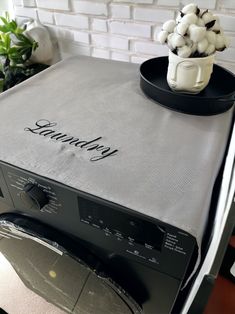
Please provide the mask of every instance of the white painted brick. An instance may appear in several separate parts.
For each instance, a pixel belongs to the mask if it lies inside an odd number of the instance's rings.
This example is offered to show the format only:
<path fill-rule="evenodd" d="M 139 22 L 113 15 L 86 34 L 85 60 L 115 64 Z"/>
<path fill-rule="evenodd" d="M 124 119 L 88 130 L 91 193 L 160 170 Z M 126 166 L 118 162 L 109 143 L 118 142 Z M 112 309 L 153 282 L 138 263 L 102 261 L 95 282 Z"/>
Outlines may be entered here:
<path fill-rule="evenodd" d="M 158 5 L 165 6 L 179 7 L 180 0 L 158 0 Z"/>
<path fill-rule="evenodd" d="M 134 63 L 140 64 L 144 62 L 149 59 L 149 55 L 148 57 L 132 56 L 131 58 L 131 62 Z"/>
<path fill-rule="evenodd" d="M 69 1 L 67 0 L 36 0 L 37 6 L 41 8 L 51 9 L 58 10 L 69 10 Z"/>
<path fill-rule="evenodd" d="M 111 55 L 111 59 L 114 60 L 118 61 L 129 62 L 130 60 L 130 58 L 128 54 L 125 54 L 117 52 L 112 52 Z"/>
<path fill-rule="evenodd" d="M 154 43 L 148 42 L 136 42 L 134 46 L 135 52 L 145 54 L 147 54 L 159 56 L 163 56 L 168 55 L 168 48 L 165 46 Z"/>
<path fill-rule="evenodd" d="M 197 4 L 200 9 L 203 8 L 208 9 L 212 9 L 212 10 L 216 8 L 216 0 L 199 0 L 195 1 L 196 4 L 197 2 Z M 194 1 L 190 0 L 181 0 L 181 3 L 184 5 L 194 2 Z"/>
<path fill-rule="evenodd" d="M 85 32 L 78 31 L 74 31 L 74 41 L 82 43 L 89 44 L 89 34 Z"/>
<path fill-rule="evenodd" d="M 154 27 L 153 34 L 153 39 L 154 41 L 158 41 L 158 35 L 162 29 L 162 25 L 160 26 L 158 26 Z"/>
<path fill-rule="evenodd" d="M 63 40 L 72 41 L 74 40 L 74 31 L 72 30 L 56 26 L 48 25 L 47 24 L 47 28 L 49 32 L 51 37 L 56 38 L 59 40 Z"/>
<path fill-rule="evenodd" d="M 13 5 L 16 6 L 22 6 L 23 5 L 23 1 L 21 0 L 13 0 Z"/>
<path fill-rule="evenodd" d="M 101 58 L 108 59 L 110 58 L 110 54 L 109 50 L 100 49 L 98 48 L 94 48 L 92 52 L 92 56 L 97 58 Z"/>
<path fill-rule="evenodd" d="M 97 15 L 103 15 L 107 16 L 108 14 L 107 5 L 108 4 L 94 1 L 86 1 L 74 0 L 73 5 L 74 3 L 74 11 L 79 13 Z"/>
<path fill-rule="evenodd" d="M 158 22 L 161 23 L 166 21 L 167 20 L 174 18 L 174 11 L 167 10 L 153 9 L 138 7 L 137 6 L 134 10 L 134 19 L 137 20 L 154 22 Z"/>
<path fill-rule="evenodd" d="M 235 37 L 229 36 L 228 35 L 229 39 L 229 47 L 231 47 L 235 48 Z"/>
<path fill-rule="evenodd" d="M 28 22 L 32 20 L 31 18 L 24 17 L 20 17 L 16 16 L 16 18 L 15 18 L 18 25 L 21 26 Z"/>
<path fill-rule="evenodd" d="M 28 17 L 33 19 L 37 19 L 37 13 L 36 9 L 29 8 L 15 7 L 15 15 L 18 16 Z"/>
<path fill-rule="evenodd" d="M 36 4 L 35 0 L 23 0 L 23 6 L 28 7 L 35 7 L 36 5 Z"/>
<path fill-rule="evenodd" d="M 92 21 L 92 28 L 94 31 L 107 32 L 108 30 L 107 26 L 107 22 L 106 20 L 94 18 Z"/>
<path fill-rule="evenodd" d="M 81 15 L 76 15 L 59 13 L 55 13 L 55 17 L 56 23 L 57 25 L 70 27 L 84 29 L 88 29 L 88 17 Z"/>
<path fill-rule="evenodd" d="M 75 42 L 65 41 L 59 41 L 59 46 L 60 52 L 62 59 L 64 59 L 72 56 L 81 55 L 90 56 L 91 54 L 90 47 L 77 44 Z"/>
<path fill-rule="evenodd" d="M 54 17 L 53 12 L 41 10 L 38 10 L 38 14 L 40 22 L 43 24 L 45 23 L 46 24 L 54 24 Z"/>
<path fill-rule="evenodd" d="M 130 36 L 135 36 L 139 37 L 150 38 L 151 34 L 151 26 L 149 25 L 134 23 L 125 22 L 121 22 L 111 21 L 110 24 L 110 29 L 111 33 L 120 34 Z"/>
<path fill-rule="evenodd" d="M 155 1 L 153 0 L 115 0 L 112 2 L 126 3 L 126 2 L 130 3 L 139 4 L 151 4 Z"/>
<path fill-rule="evenodd" d="M 235 58 L 235 48 L 230 47 L 230 48 L 225 50 L 222 52 L 217 52 L 216 55 L 216 59 L 219 60 L 226 61 L 230 61 L 234 62 Z"/>
<path fill-rule="evenodd" d="M 221 7 L 224 8 L 231 9 L 235 9 L 235 1 L 233 0 L 225 0 L 221 1 Z"/>
<path fill-rule="evenodd" d="M 91 37 L 94 44 L 94 45 L 102 47 L 106 47 L 115 49 L 128 50 L 129 41 L 125 38 L 123 38 L 112 36 L 100 34 L 92 34 Z"/>
<path fill-rule="evenodd" d="M 114 4 L 110 6 L 111 12 L 112 17 L 115 18 L 120 18 L 129 19 L 131 14 L 130 10 L 130 6 L 126 5 L 122 5 Z"/>
<path fill-rule="evenodd" d="M 222 28 L 226 31 L 235 31 L 235 16 L 230 16 L 222 14 L 217 14 L 220 20 L 220 24 Z"/>

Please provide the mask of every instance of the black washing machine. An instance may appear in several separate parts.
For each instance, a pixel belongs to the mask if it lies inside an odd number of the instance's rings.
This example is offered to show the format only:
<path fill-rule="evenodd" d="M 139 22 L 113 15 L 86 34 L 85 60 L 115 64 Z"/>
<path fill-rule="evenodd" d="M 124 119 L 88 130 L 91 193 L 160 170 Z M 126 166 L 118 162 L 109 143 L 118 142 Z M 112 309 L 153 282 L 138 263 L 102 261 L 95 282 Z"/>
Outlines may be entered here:
<path fill-rule="evenodd" d="M 224 163 L 230 141 L 233 118 L 233 108 L 223 113 L 212 116 L 194 116 L 171 111 L 155 103 L 144 95 L 139 86 L 139 70 L 137 65 L 85 57 L 76 57 L 60 62 L 30 79 L 0 95 L 0 217 L 2 252 L 14 266 L 25 282 L 39 292 L 37 275 L 51 286 L 57 272 L 52 268 L 50 273 L 41 277 L 43 265 L 36 256 L 36 250 L 23 245 L 27 238 L 44 246 L 56 254 L 61 252 L 80 261 L 83 277 L 79 280 L 79 270 L 71 282 L 77 290 L 73 293 L 66 290 L 64 295 L 74 297 L 65 311 L 71 311 L 79 304 L 87 304 L 87 309 L 80 313 L 98 314 L 102 313 L 133 313 L 158 314 L 179 313 L 206 252 L 212 231 L 223 174 Z M 58 301 L 60 295 L 55 292 L 50 301 L 63 307 Z M 26 258 L 27 263 L 16 262 L 18 254 Z M 103 312 L 88 306 L 98 303 Z M 226 175 L 229 179 L 233 170 L 230 166 Z M 27 271 L 30 266 L 35 272 L 35 281 L 32 270 L 28 276 Z M 69 265 L 63 276 L 69 276 Z M 116 304 L 110 312 L 110 302 Z M 230 159 L 234 159 L 234 153 L 231 149 Z M 55 291 L 59 291 L 59 286 L 54 285 Z M 229 191 L 229 185 L 223 191 Z M 109 302 L 106 311 L 104 305 Z"/>
<path fill-rule="evenodd" d="M 60 184 L 6 164 L 1 163 L 0 187 L 1 185 L 0 208 L 1 213 L 0 220 L 8 221 L 7 225 L 9 233 L 11 223 L 24 232 L 60 245 L 69 251 L 69 247 L 73 244 L 71 252 L 86 263 L 92 269 L 108 275 L 119 286 L 131 296 L 130 300 L 134 300 L 146 314 L 169 313 L 173 306 L 190 263 L 194 266 L 197 247 L 195 239 L 189 234 L 159 221 L 140 215 L 120 206 L 70 188 Z M 62 241 L 63 236 L 58 236 L 58 232 L 53 232 L 46 228 L 49 224 L 71 238 L 71 243 Z M 23 257 L 27 259 L 27 251 L 22 250 Z M 78 248 L 73 252 L 74 247 L 77 240 Z M 12 250 L 18 255 L 21 250 L 18 245 L 19 252 Z M 95 309 L 89 313 L 98 314 Z M 40 230 L 40 222 L 45 224 Z M 132 313 L 139 313 L 141 310 L 136 310 Z M 99 263 L 101 269 L 96 269 Z M 171 249 L 177 245 L 178 249 Z M 6 231 L 2 230 L 3 237 Z M 31 220 L 32 216 L 36 220 Z M 29 249 L 29 254 L 33 253 Z M 79 250 L 80 245 L 83 249 Z"/>

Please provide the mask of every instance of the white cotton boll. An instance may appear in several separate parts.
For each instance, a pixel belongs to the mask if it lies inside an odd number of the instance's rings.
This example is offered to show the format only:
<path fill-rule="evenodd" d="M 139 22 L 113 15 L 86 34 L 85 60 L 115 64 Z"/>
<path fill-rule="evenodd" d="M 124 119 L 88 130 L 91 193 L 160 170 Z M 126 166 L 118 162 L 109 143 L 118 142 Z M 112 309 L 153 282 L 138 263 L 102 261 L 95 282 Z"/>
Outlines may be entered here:
<path fill-rule="evenodd" d="M 196 52 L 197 50 L 197 43 L 193 43 L 193 45 L 191 47 L 192 54 Z"/>
<path fill-rule="evenodd" d="M 206 29 L 205 27 L 201 27 L 193 24 L 189 26 L 189 31 L 190 39 L 194 42 L 198 42 L 200 41 L 205 37 L 206 33 Z"/>
<path fill-rule="evenodd" d="M 173 51 L 175 49 L 172 44 L 172 38 L 174 34 L 175 33 L 172 33 L 168 35 L 167 40 L 167 44 L 169 48 L 169 49 Z"/>
<path fill-rule="evenodd" d="M 162 44 L 166 43 L 168 35 L 168 32 L 166 31 L 162 31 L 158 34 L 157 39 L 161 44 Z"/>
<path fill-rule="evenodd" d="M 216 36 L 215 32 L 211 31 L 207 31 L 206 33 L 206 37 L 209 43 L 215 45 L 216 40 Z"/>
<path fill-rule="evenodd" d="M 192 3 L 189 4 L 183 7 L 182 11 L 184 14 L 193 13 L 197 14 L 198 12 L 198 8 L 196 4 Z"/>
<path fill-rule="evenodd" d="M 198 18 L 197 25 L 200 26 L 204 27 L 205 25 L 205 24 L 202 18 Z"/>
<path fill-rule="evenodd" d="M 190 24 L 183 23 L 179 23 L 176 28 L 176 31 L 179 35 L 184 36 L 187 32 L 189 25 Z"/>
<path fill-rule="evenodd" d="M 191 55 L 192 51 L 191 51 L 190 47 L 186 46 L 184 46 L 177 49 L 177 54 L 178 56 L 183 58 L 187 58 Z"/>
<path fill-rule="evenodd" d="M 176 22 L 173 20 L 169 20 L 165 22 L 162 27 L 163 30 L 169 32 L 167 33 L 172 33 L 176 25 Z"/>
<path fill-rule="evenodd" d="M 216 20 L 214 25 L 209 29 L 212 30 L 216 32 L 220 32 L 221 30 L 220 23 L 219 22 L 219 18 L 216 16 L 214 16 L 215 20 Z"/>
<path fill-rule="evenodd" d="M 179 23 L 180 22 L 182 18 L 181 13 L 179 13 L 176 18 L 176 23 Z"/>
<path fill-rule="evenodd" d="M 225 40 L 224 36 L 220 35 L 222 34 L 218 34 L 216 35 L 216 39 L 215 46 L 216 50 L 222 51 L 225 47 L 226 48 L 225 44 Z"/>
<path fill-rule="evenodd" d="M 187 36 L 184 37 L 184 38 L 187 46 L 190 47 L 194 46 L 193 45 L 193 41 Z"/>
<path fill-rule="evenodd" d="M 184 15 L 180 22 L 187 24 L 196 24 L 198 19 L 199 18 L 195 15 L 197 14 L 191 13 Z"/>
<path fill-rule="evenodd" d="M 172 46 L 173 46 L 173 48 L 181 47 L 185 45 L 185 41 L 183 37 L 176 33 L 173 33 L 173 36 L 172 36 L 170 41 Z"/>
<path fill-rule="evenodd" d="M 209 44 L 206 50 L 205 49 L 205 54 L 209 56 L 210 55 L 212 55 L 215 51 L 215 45 L 213 44 Z"/>
<path fill-rule="evenodd" d="M 204 53 L 206 50 L 208 46 L 208 42 L 206 38 L 204 38 L 204 39 L 199 42 L 198 41 L 197 49 L 199 53 Z"/>
<path fill-rule="evenodd" d="M 210 12 L 207 12 L 203 14 L 202 15 L 201 17 L 205 24 L 206 24 L 214 20 L 216 20 L 215 16 Z"/>

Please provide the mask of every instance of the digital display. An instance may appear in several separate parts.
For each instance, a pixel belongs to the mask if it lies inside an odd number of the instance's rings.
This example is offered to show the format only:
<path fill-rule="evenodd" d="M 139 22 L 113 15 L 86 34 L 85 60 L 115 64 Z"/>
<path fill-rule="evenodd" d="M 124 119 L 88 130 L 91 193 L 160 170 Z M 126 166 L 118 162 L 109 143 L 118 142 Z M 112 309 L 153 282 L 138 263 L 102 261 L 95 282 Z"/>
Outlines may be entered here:
<path fill-rule="evenodd" d="M 88 223 L 92 226 L 98 226 L 105 231 L 110 232 L 114 235 L 119 236 L 124 238 L 128 241 L 132 241 L 142 245 L 148 246 L 156 250 L 161 250 L 162 245 L 165 232 L 164 228 L 146 220 L 140 219 L 130 214 L 124 213 L 116 209 L 100 204 L 91 201 L 83 198 L 78 197 L 78 200 L 80 216 L 81 221 Z"/>

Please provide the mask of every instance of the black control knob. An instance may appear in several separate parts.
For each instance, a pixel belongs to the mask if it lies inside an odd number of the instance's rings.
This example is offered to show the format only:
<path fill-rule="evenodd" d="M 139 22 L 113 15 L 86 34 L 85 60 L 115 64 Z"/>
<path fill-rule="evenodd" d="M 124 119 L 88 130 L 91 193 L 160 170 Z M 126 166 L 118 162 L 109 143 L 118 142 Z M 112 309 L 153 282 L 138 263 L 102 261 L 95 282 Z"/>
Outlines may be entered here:
<path fill-rule="evenodd" d="M 27 183 L 24 187 L 22 192 L 20 193 L 20 197 L 27 207 L 27 208 L 40 210 L 41 209 L 46 205 L 50 202 L 49 201 L 47 197 L 43 191 L 36 185 L 31 183 Z"/>

